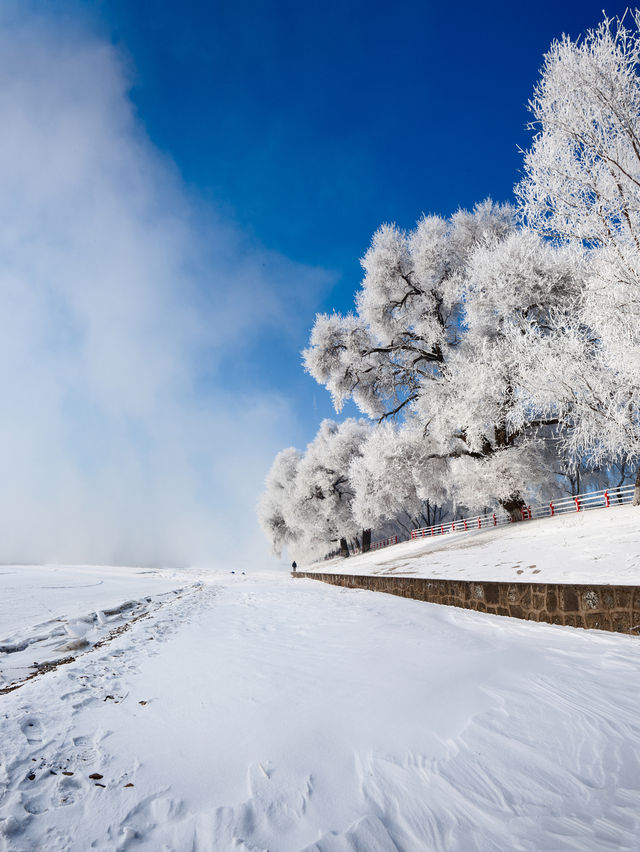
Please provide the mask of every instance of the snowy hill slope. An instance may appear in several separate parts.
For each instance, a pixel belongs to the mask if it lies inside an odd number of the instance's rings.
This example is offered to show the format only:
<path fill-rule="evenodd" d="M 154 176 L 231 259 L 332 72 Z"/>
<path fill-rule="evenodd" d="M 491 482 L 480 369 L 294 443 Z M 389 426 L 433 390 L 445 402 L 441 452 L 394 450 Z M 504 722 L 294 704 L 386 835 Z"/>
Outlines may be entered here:
<path fill-rule="evenodd" d="M 640 509 L 629 505 L 524 522 L 489 530 L 474 530 L 405 542 L 372 552 L 344 559 L 340 558 L 319 562 L 299 570 L 351 574 L 384 574 L 446 579 L 520 582 L 591 583 L 630 585 L 640 584 Z"/>

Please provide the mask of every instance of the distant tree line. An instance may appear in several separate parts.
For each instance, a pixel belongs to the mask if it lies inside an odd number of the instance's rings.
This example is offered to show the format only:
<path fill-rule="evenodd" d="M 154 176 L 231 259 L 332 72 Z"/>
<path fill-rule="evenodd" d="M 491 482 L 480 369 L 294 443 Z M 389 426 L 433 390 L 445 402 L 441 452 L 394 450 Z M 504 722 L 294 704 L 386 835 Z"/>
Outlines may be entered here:
<path fill-rule="evenodd" d="M 640 17 L 638 10 L 619 19 L 608 19 L 576 41 L 566 36 L 551 45 L 531 101 L 533 141 L 524 158 L 524 177 L 516 187 L 517 207 L 485 201 L 448 219 L 424 215 L 410 233 L 385 223 L 375 234 L 362 262 L 364 274 L 352 314 L 317 315 L 303 359 L 305 369 L 330 391 L 337 413 L 351 399 L 366 418 L 324 422 L 304 453 L 292 448 L 277 454 L 258 508 L 262 528 L 277 553 L 285 546 L 303 561 L 361 540 L 363 530 L 374 528 L 378 537 L 405 532 L 455 514 L 498 504 L 516 520 L 525 502 L 596 484 L 618 484 L 635 477 L 637 506 L 640 501 Z"/>

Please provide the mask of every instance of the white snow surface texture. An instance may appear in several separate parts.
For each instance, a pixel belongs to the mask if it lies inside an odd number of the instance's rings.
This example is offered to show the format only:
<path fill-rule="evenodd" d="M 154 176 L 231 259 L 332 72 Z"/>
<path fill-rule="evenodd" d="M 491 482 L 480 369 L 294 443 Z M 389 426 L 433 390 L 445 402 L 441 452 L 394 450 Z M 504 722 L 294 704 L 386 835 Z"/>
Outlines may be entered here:
<path fill-rule="evenodd" d="M 63 634 L 86 640 L 73 662 L 45 672 L 0 697 L 0 850 L 89 850 L 304 850 L 318 852 L 549 850 L 637 850 L 640 833 L 640 643 L 635 637 L 525 622 L 298 579 L 267 571 L 243 574 L 97 568 L 9 567 L 0 570 L 0 688 L 25 676 L 26 667 L 65 656 Z M 13 656 L 31 655 L 16 666 Z"/>
<path fill-rule="evenodd" d="M 640 585 L 640 537 L 638 508 L 625 505 L 522 522 L 504 527 L 477 529 L 408 541 L 346 559 L 337 558 L 299 567 L 301 571 L 363 575 L 378 574 L 442 579 L 581 584 Z M 451 526 L 444 523 L 445 532 Z"/>

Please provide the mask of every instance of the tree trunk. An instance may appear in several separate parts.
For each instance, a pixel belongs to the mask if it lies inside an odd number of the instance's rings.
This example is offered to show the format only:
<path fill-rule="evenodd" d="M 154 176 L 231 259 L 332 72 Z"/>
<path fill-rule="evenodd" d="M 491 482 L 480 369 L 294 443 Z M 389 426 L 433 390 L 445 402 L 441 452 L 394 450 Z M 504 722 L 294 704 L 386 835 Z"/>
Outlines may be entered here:
<path fill-rule="evenodd" d="M 522 520 L 522 510 L 526 505 L 521 495 L 516 493 L 506 500 L 501 501 L 501 505 L 514 522 Z"/>
<path fill-rule="evenodd" d="M 347 540 L 346 538 L 340 538 L 340 552 L 342 557 L 345 558 L 349 557 L 349 550 Z"/>
<path fill-rule="evenodd" d="M 371 541 L 371 529 L 363 529 L 362 536 L 362 552 L 365 553 L 370 551 Z"/>
<path fill-rule="evenodd" d="M 633 506 L 640 506 L 640 467 L 636 471 L 635 486 L 633 500 Z"/>

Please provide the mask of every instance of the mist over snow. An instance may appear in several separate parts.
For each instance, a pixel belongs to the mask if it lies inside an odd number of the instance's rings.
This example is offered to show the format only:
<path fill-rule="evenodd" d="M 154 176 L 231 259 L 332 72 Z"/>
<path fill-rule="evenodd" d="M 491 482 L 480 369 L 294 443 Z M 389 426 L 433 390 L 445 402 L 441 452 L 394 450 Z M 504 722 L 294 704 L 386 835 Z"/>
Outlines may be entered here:
<path fill-rule="evenodd" d="M 132 69 L 112 45 L 65 18 L 42 15 L 10 3 L 0 11 L 0 362 L 1 413 L 0 426 L 0 561 L 44 561 L 188 564 L 214 562 L 229 556 L 248 560 L 265 548 L 255 522 L 255 503 L 269 462 L 295 418 L 288 399 L 227 378 L 228 365 L 247 360 L 247 375 L 258 344 L 268 345 L 269 335 L 290 336 L 298 319 L 288 303 L 294 286 L 297 306 L 310 305 L 331 278 L 325 271 L 297 265 L 258 246 L 187 191 L 172 163 L 149 142 L 128 97 Z"/>

